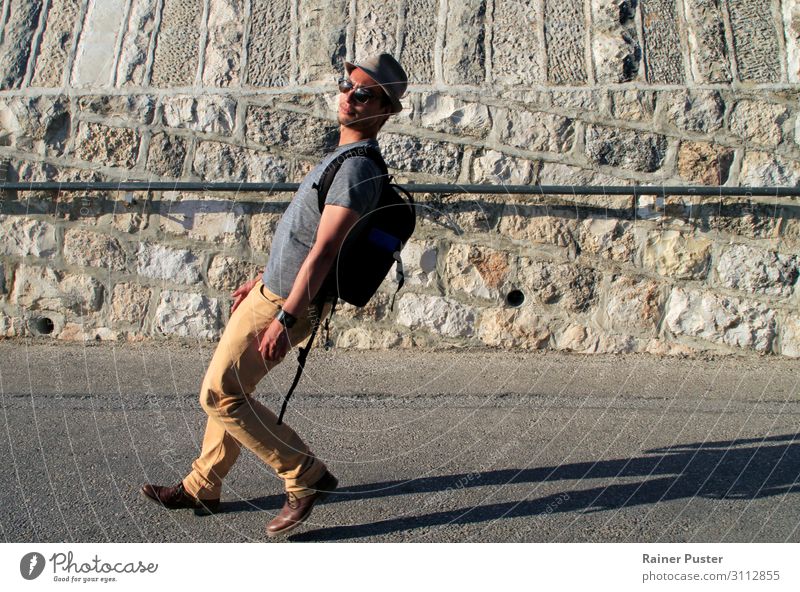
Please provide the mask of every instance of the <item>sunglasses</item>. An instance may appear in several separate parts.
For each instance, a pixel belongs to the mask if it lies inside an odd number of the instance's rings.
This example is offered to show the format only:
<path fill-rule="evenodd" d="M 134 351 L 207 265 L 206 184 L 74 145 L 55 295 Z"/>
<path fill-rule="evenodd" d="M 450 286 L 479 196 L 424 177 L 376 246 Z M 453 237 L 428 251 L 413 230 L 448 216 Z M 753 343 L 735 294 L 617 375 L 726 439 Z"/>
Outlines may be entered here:
<path fill-rule="evenodd" d="M 378 95 L 367 88 L 361 87 L 356 87 L 350 79 L 340 79 L 338 83 L 338 88 L 341 93 L 346 94 L 352 90 L 353 90 L 353 97 L 359 104 L 367 104 L 372 99 L 377 97 Z"/>

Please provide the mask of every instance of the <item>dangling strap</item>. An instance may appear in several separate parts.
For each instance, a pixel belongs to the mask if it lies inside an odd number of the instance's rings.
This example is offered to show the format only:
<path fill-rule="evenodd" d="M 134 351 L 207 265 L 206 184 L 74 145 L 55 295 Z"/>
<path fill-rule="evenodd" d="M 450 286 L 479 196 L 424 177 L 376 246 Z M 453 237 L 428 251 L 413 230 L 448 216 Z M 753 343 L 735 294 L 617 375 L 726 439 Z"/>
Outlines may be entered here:
<path fill-rule="evenodd" d="M 284 414 L 288 405 L 289 400 L 298 384 L 303 373 L 306 360 L 309 353 L 313 345 L 320 322 L 319 319 L 321 315 L 323 305 L 321 301 L 317 306 L 317 313 L 315 319 L 313 319 L 311 335 L 306 346 L 299 349 L 298 358 L 298 368 L 291 386 L 284 398 L 278 419 L 277 425 L 281 425 Z"/>
<path fill-rule="evenodd" d="M 405 278 L 401 255 L 399 250 L 394 252 L 393 256 L 396 262 L 396 278 L 397 286 L 392 298 L 390 305 L 390 311 L 393 311 L 395 300 L 398 293 L 403 287 Z"/>
<path fill-rule="evenodd" d="M 337 299 L 333 300 L 331 310 L 325 322 L 325 328 L 324 326 L 325 336 L 324 347 L 326 351 L 330 350 L 334 343 L 330 340 L 330 323 L 334 315 L 338 301 L 338 297 Z"/>

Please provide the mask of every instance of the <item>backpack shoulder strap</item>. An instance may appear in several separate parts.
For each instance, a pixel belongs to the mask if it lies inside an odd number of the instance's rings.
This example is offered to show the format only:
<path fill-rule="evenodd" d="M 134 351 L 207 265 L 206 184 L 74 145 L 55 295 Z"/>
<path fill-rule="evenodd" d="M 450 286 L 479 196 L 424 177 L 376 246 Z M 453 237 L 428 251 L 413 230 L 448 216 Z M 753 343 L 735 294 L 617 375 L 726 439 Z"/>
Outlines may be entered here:
<path fill-rule="evenodd" d="M 365 147 L 353 148 L 344 152 L 335 159 L 326 167 L 321 176 L 319 182 L 312 186 L 317 190 L 318 198 L 318 208 L 320 213 L 323 211 L 327 195 L 335 177 L 345 160 L 348 158 L 356 156 L 366 156 L 375 162 L 379 167 L 384 177 L 388 174 L 388 169 L 379 150 L 370 145 Z"/>

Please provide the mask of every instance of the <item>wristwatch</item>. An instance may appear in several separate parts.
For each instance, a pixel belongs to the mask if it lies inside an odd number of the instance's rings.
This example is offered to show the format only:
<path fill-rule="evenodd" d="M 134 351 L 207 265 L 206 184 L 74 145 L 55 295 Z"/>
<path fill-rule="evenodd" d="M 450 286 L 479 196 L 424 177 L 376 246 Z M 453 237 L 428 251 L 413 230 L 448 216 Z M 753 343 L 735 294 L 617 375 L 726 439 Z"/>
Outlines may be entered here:
<path fill-rule="evenodd" d="M 276 318 L 285 328 L 290 329 L 294 326 L 298 319 L 292 315 L 281 308 Z"/>

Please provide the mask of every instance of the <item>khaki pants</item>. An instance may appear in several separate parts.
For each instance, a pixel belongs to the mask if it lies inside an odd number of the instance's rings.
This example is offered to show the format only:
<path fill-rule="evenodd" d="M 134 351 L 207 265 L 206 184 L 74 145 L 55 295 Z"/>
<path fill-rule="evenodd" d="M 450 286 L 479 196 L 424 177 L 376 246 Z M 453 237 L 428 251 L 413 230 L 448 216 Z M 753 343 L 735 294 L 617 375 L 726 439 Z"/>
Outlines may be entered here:
<path fill-rule="evenodd" d="M 324 463 L 317 459 L 298 435 L 286 424 L 277 425 L 277 416 L 251 396 L 258 383 L 277 362 L 266 362 L 258 351 L 258 342 L 262 333 L 275 318 L 285 300 L 269 292 L 260 279 L 233 313 L 225 329 L 207 370 L 200 393 L 200 404 L 209 416 L 200 455 L 192 464 L 192 471 L 183 481 L 185 490 L 199 499 L 215 499 L 220 497 L 221 484 L 238 457 L 242 444 L 272 467 L 284 481 L 286 491 L 301 497 L 314 492 L 308 488 L 321 478 L 326 470 Z M 311 331 L 311 321 L 307 315 L 300 318 L 289 332 L 290 342 L 294 346 L 307 339 Z"/>

